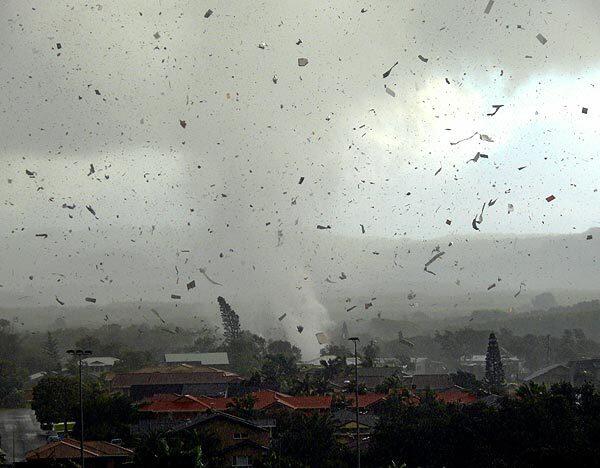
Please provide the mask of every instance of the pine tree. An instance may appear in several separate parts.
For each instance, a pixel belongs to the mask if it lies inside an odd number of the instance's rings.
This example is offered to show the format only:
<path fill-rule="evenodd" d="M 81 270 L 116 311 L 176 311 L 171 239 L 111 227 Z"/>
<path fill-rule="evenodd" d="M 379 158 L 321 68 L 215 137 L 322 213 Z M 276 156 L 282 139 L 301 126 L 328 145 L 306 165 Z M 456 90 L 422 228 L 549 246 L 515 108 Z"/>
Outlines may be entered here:
<path fill-rule="evenodd" d="M 494 333 L 490 333 L 486 358 L 486 365 L 485 380 L 491 390 L 496 391 L 501 390 L 504 384 L 504 374 L 499 346 L 496 337 Z"/>
<path fill-rule="evenodd" d="M 61 368 L 57 341 L 50 331 L 48 331 L 46 341 L 42 346 L 42 348 L 49 359 L 50 363 L 48 370 L 55 371 Z"/>
<path fill-rule="evenodd" d="M 218 301 L 221 314 L 222 321 L 224 332 L 225 340 L 227 344 L 231 344 L 232 341 L 239 337 L 240 333 L 240 324 L 239 317 L 236 313 L 230 306 L 223 297 L 219 296 Z"/>

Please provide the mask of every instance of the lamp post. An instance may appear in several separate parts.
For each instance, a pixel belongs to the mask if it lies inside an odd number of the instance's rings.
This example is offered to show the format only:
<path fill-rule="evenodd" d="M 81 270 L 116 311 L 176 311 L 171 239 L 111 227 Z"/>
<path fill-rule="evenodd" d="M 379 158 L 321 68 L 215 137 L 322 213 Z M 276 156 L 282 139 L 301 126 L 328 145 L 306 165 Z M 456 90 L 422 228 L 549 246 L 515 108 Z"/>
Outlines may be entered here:
<path fill-rule="evenodd" d="M 351 337 L 347 339 L 354 343 L 355 372 L 355 399 L 356 421 L 356 440 L 357 462 L 357 467 L 360 468 L 361 464 L 360 443 L 359 411 L 359 394 L 358 371 L 357 341 L 358 342 L 360 341 L 358 337 Z"/>
<path fill-rule="evenodd" d="M 84 356 L 88 356 L 92 354 L 92 350 L 70 349 L 66 352 L 78 359 L 79 373 L 79 392 L 80 426 L 80 451 L 81 467 L 85 468 L 84 447 L 83 419 L 83 400 L 82 377 L 82 360 Z M 66 426 L 65 431 L 66 433 Z"/>

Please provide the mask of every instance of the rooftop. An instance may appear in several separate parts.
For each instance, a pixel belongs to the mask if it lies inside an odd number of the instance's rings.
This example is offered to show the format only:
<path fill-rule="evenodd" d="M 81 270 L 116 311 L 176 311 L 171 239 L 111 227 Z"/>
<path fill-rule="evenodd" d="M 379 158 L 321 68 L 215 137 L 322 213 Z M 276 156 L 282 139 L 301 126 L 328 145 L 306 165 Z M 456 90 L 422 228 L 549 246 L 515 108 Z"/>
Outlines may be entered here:
<path fill-rule="evenodd" d="M 80 445 L 79 441 L 67 438 L 59 441 L 49 443 L 28 452 L 25 456 L 26 460 L 31 461 L 43 459 L 76 459 L 80 457 Z M 134 454 L 132 450 L 108 442 L 100 441 L 84 441 L 84 458 L 126 457 L 130 457 Z"/>
<path fill-rule="evenodd" d="M 214 352 L 210 353 L 178 353 L 165 354 L 164 357 L 166 363 L 199 363 L 205 365 L 229 365 L 228 353 L 224 352 Z"/>

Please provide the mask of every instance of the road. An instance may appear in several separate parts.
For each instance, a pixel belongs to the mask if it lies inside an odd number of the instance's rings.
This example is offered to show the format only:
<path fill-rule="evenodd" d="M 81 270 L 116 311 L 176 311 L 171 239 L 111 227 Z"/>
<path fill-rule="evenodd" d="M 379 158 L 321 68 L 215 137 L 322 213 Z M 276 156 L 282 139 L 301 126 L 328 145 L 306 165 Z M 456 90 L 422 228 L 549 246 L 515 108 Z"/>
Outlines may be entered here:
<path fill-rule="evenodd" d="M 18 409 L 0 409 L 0 441 L 1 447 L 6 454 L 6 462 L 13 462 L 13 433 L 14 435 L 14 457 L 15 461 L 22 460 L 26 452 L 45 443 L 45 433 L 41 430 L 39 425 L 32 410 L 24 408 Z"/>

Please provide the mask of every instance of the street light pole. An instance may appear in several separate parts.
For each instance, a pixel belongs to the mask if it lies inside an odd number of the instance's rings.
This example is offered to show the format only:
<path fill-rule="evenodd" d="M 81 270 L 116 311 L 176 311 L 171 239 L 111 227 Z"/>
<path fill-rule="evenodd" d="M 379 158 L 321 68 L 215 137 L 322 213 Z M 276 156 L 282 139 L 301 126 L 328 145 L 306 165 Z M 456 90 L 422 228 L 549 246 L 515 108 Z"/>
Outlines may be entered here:
<path fill-rule="evenodd" d="M 358 363 L 357 346 L 357 342 L 360 341 L 358 337 L 351 337 L 347 339 L 354 343 L 355 372 L 355 400 L 356 422 L 356 440 L 357 462 L 357 467 L 360 468 L 361 466 L 360 441 L 359 411 L 359 394 L 358 371 Z"/>
<path fill-rule="evenodd" d="M 92 354 L 92 351 L 88 350 L 74 349 L 76 350 L 71 349 L 66 351 L 67 353 L 77 358 L 79 367 L 78 371 L 79 377 L 79 398 L 80 420 L 80 455 L 81 467 L 85 468 L 84 445 L 83 418 L 83 399 L 82 376 L 82 362 L 83 356 L 88 356 Z M 66 433 L 66 426 L 65 431 Z"/>

